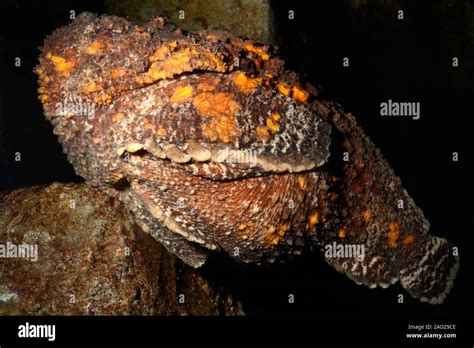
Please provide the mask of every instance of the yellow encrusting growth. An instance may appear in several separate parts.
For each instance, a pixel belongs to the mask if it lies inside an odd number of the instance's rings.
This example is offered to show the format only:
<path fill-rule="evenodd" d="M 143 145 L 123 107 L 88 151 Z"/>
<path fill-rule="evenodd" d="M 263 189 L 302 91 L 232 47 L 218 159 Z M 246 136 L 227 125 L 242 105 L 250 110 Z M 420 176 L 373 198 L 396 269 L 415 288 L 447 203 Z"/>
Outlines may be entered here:
<path fill-rule="evenodd" d="M 117 112 L 119 113 L 115 113 L 112 117 L 112 121 L 115 122 L 113 123 L 118 122 L 124 119 L 125 115 L 125 114 L 121 112 Z"/>
<path fill-rule="evenodd" d="M 110 76 L 112 80 L 116 80 L 125 76 L 126 72 L 123 68 L 116 68 L 111 71 Z"/>
<path fill-rule="evenodd" d="M 371 214 L 370 210 L 365 210 L 362 215 L 365 222 L 368 222 L 371 218 L 372 215 Z"/>
<path fill-rule="evenodd" d="M 346 236 L 346 230 L 343 228 L 341 228 L 338 233 L 338 237 L 341 238 L 345 238 Z"/>
<path fill-rule="evenodd" d="M 267 127 L 263 126 L 259 126 L 256 128 L 257 136 L 260 140 L 265 141 L 269 140 L 270 136 Z"/>
<path fill-rule="evenodd" d="M 214 91 L 216 87 L 214 87 L 216 86 L 207 82 L 202 82 L 198 84 L 197 89 L 201 91 L 206 92 Z"/>
<path fill-rule="evenodd" d="M 289 229 L 289 225 L 285 223 L 277 227 L 278 226 L 271 225 L 268 229 L 264 234 L 264 242 L 268 244 L 277 245 L 284 236 Z"/>
<path fill-rule="evenodd" d="M 305 190 L 307 187 L 307 183 L 304 177 L 299 177 L 298 180 L 298 182 L 300 189 Z"/>
<path fill-rule="evenodd" d="M 278 234 L 280 237 L 284 236 L 286 232 L 289 228 L 289 225 L 287 224 L 284 224 L 280 225 L 280 226 L 278 230 Z"/>
<path fill-rule="evenodd" d="M 273 120 L 272 118 L 268 118 L 266 121 L 267 128 L 273 133 L 274 133 L 278 132 L 279 128 L 279 123 L 274 121 Z"/>
<path fill-rule="evenodd" d="M 307 224 L 309 228 L 311 228 L 317 224 L 319 223 L 319 214 L 320 213 L 316 212 L 309 217 L 308 222 Z"/>
<path fill-rule="evenodd" d="M 94 41 L 89 47 L 88 45 L 86 52 L 90 55 L 94 55 L 100 53 L 100 51 L 104 48 L 104 44 L 98 41 Z"/>
<path fill-rule="evenodd" d="M 415 236 L 413 235 L 408 235 L 403 239 L 402 244 L 407 245 L 408 245 L 412 244 L 415 240 Z"/>
<path fill-rule="evenodd" d="M 388 244 L 389 248 L 393 248 L 397 247 L 398 243 L 397 242 L 399 235 L 400 235 L 399 226 L 398 222 L 393 222 L 389 224 L 388 240 Z"/>
<path fill-rule="evenodd" d="M 144 126 L 145 128 L 150 130 L 154 130 L 155 126 L 155 125 L 151 116 L 146 116 L 143 118 Z"/>
<path fill-rule="evenodd" d="M 49 81 L 49 77 L 45 74 L 43 69 L 38 67 L 33 71 L 38 75 L 38 76 L 40 80 L 40 85 L 42 86 L 48 83 Z"/>
<path fill-rule="evenodd" d="M 292 97 L 297 101 L 303 103 L 305 103 L 307 100 L 309 96 L 309 93 L 301 88 L 297 86 L 293 86 L 291 89 L 292 93 Z"/>
<path fill-rule="evenodd" d="M 110 103 L 112 99 L 110 95 L 106 94 L 105 94 L 98 96 L 94 98 L 94 103 L 99 104 L 97 105 L 108 104 Z"/>
<path fill-rule="evenodd" d="M 170 56 L 167 60 L 161 61 L 157 61 L 152 64 L 147 72 L 148 77 L 153 81 L 159 80 L 160 79 L 173 77 L 173 75 L 186 71 L 192 70 L 190 62 L 191 54 L 191 50 L 188 48 L 177 52 Z"/>
<path fill-rule="evenodd" d="M 248 77 L 245 73 L 241 72 L 238 72 L 233 75 L 232 79 L 237 88 L 245 93 L 248 93 L 255 89 L 261 82 L 263 80 L 260 78 L 256 78 Z"/>
<path fill-rule="evenodd" d="M 75 66 L 75 62 L 71 61 L 68 61 L 64 58 L 59 56 L 53 55 L 52 54 L 48 52 L 46 55 L 46 59 L 47 57 L 53 64 L 56 72 L 60 73 L 67 77 L 68 75 L 69 77 L 70 72 L 73 68 Z"/>
<path fill-rule="evenodd" d="M 277 91 L 281 94 L 286 96 L 290 96 L 295 100 L 301 103 L 306 103 L 309 97 L 309 93 L 305 90 L 299 86 L 295 85 L 290 88 L 289 86 L 284 83 L 280 82 L 276 84 L 276 87 Z"/>
<path fill-rule="evenodd" d="M 102 90 L 102 86 L 94 82 L 90 82 L 83 88 L 83 92 L 87 94 Z"/>
<path fill-rule="evenodd" d="M 276 227 L 272 225 L 273 226 L 270 226 L 266 233 L 269 234 L 271 234 L 275 232 L 276 228 Z"/>
<path fill-rule="evenodd" d="M 167 131 L 163 128 L 159 128 L 156 132 L 157 135 L 160 136 L 165 136 L 167 135 Z"/>
<path fill-rule="evenodd" d="M 277 122 L 281 119 L 281 115 L 277 113 L 273 113 L 271 116 L 272 119 Z"/>
<path fill-rule="evenodd" d="M 191 68 L 189 62 L 191 57 L 185 52 L 179 52 L 168 60 L 164 62 L 156 62 L 151 65 L 147 73 L 150 78 L 154 81 L 165 78 L 171 77 L 175 74 L 179 73 L 183 71 L 189 71 Z"/>
<path fill-rule="evenodd" d="M 266 141 L 270 139 L 271 134 L 274 134 L 279 131 L 280 127 L 279 121 L 282 117 L 277 113 L 273 113 L 272 115 L 265 120 L 266 125 L 264 126 L 257 126 L 256 130 L 257 136 L 259 140 Z"/>
<path fill-rule="evenodd" d="M 174 52 L 165 59 L 153 62 L 145 76 L 137 76 L 136 81 L 140 83 L 148 83 L 167 78 L 172 78 L 174 75 L 191 71 L 196 68 L 211 68 L 215 71 L 223 72 L 229 69 L 220 56 L 215 55 L 210 52 L 199 50 L 193 47 L 189 48 L 189 47 Z M 195 65 L 192 64 L 194 60 Z"/>
<path fill-rule="evenodd" d="M 47 89 L 43 86 L 40 86 L 37 90 L 38 93 L 41 94 L 45 94 L 47 93 Z"/>
<path fill-rule="evenodd" d="M 290 89 L 286 84 L 282 83 L 278 83 L 276 86 L 277 89 L 279 93 L 284 94 L 282 95 L 289 96 L 290 94 Z"/>
<path fill-rule="evenodd" d="M 49 98 L 49 96 L 45 94 L 41 94 L 39 97 L 39 98 L 44 105 Z"/>
<path fill-rule="evenodd" d="M 43 69 L 39 67 L 38 67 L 33 71 L 38 75 L 39 79 L 39 82 L 40 86 L 37 90 L 39 94 L 38 98 L 42 103 L 44 108 L 46 103 L 49 98 L 48 93 L 49 95 L 47 86 L 50 80 L 48 76 L 46 76 Z"/>
<path fill-rule="evenodd" d="M 177 46 L 178 45 L 176 41 L 170 41 L 157 49 L 149 58 L 149 61 L 153 63 L 154 62 L 162 59 L 169 55 Z"/>
<path fill-rule="evenodd" d="M 180 86 L 176 88 L 170 100 L 175 103 L 182 103 L 189 99 L 192 96 L 193 92 L 193 87 L 189 85 L 185 85 L 187 86 Z"/>
<path fill-rule="evenodd" d="M 148 84 L 153 83 L 153 79 L 149 76 L 147 75 L 143 75 L 145 76 L 136 76 L 134 81 L 140 84 Z"/>
<path fill-rule="evenodd" d="M 224 143 L 234 142 L 241 132 L 237 129 L 236 115 L 241 106 L 236 102 L 231 94 L 227 93 L 201 93 L 194 98 L 193 103 L 194 108 L 196 109 L 200 116 L 208 119 L 201 125 L 202 134 L 211 141 L 220 141 Z"/>
<path fill-rule="evenodd" d="M 255 47 L 253 44 L 249 44 L 245 45 L 245 47 L 246 50 L 253 53 L 257 55 L 263 60 L 265 61 L 269 59 L 270 57 L 266 51 L 265 49 Z"/>

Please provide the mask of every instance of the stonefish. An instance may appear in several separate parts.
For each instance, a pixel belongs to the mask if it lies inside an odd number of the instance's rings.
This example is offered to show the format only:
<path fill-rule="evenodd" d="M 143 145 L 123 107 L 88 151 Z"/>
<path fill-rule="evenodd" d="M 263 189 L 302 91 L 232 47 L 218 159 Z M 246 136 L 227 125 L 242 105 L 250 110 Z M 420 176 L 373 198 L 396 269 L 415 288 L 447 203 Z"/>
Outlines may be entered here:
<path fill-rule="evenodd" d="M 301 83 L 296 73 L 285 71 L 283 61 L 274 57 L 272 48 L 219 31 L 183 32 L 159 16 L 142 26 L 137 26 L 122 18 L 83 13 L 68 26 L 58 29 L 46 39 L 35 71 L 39 78 L 39 95 L 45 113 L 78 175 L 122 201 L 133 213 L 142 228 L 188 265 L 199 268 L 211 253 L 226 252 L 237 261 L 260 263 L 281 260 L 301 253 L 304 247 L 323 250 L 327 262 L 357 283 L 372 287 L 386 287 L 398 281 L 412 296 L 431 303 L 441 303 L 451 288 L 458 268 L 458 257 L 452 244 L 445 239 L 427 234 L 429 224 L 379 151 L 356 123 L 355 118 L 335 103 L 319 99 L 315 88 Z"/>

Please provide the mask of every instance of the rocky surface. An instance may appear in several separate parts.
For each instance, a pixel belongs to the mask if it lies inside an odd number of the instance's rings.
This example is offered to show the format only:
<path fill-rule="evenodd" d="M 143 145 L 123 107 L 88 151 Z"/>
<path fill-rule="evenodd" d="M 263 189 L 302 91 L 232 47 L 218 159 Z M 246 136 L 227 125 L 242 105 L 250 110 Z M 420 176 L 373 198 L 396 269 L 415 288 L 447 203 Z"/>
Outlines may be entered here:
<path fill-rule="evenodd" d="M 186 266 L 136 226 L 129 214 L 118 202 L 86 184 L 63 184 L 55 183 L 48 186 L 41 186 L 0 193 L 0 257 L 0 293 L 0 314 L 5 315 L 128 315 L 234 315 L 243 314 L 240 304 L 221 288 L 203 277 L 196 271 Z M 32 246 L 37 245 L 37 260 L 29 248 L 29 258 L 12 257 L 13 244 L 17 246 L 24 243 Z"/>
<path fill-rule="evenodd" d="M 127 0 L 106 0 L 107 13 L 127 17 L 136 22 L 141 23 L 147 22 L 152 17 L 161 14 L 168 16 L 172 21 L 182 28 L 188 30 L 195 30 L 208 29 L 228 31 L 236 35 L 240 35 L 259 42 L 274 43 L 274 35 L 273 14 L 268 0 L 187 0 L 183 1 L 177 0 L 141 0 L 137 1 Z"/>

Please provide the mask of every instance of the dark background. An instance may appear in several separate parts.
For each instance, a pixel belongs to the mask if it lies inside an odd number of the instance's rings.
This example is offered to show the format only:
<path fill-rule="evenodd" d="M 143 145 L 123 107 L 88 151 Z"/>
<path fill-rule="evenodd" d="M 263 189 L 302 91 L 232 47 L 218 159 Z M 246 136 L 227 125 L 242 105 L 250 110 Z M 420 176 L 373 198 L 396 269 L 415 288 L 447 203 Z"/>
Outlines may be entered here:
<path fill-rule="evenodd" d="M 246 313 L 252 316 L 355 320 L 364 319 L 398 319 L 413 323 L 428 323 L 438 319 L 448 324 L 472 316 L 473 237 L 472 206 L 473 163 L 472 159 L 473 111 L 474 15 L 472 6 L 466 1 L 389 1 L 386 7 L 374 1 L 363 7 L 354 6 L 357 1 L 273 1 L 280 56 L 286 60 L 288 68 L 303 74 L 305 78 L 320 89 L 322 97 L 340 102 L 346 110 L 353 113 L 401 178 L 404 186 L 424 212 L 431 224 L 430 233 L 447 238 L 460 247 L 461 267 L 453 289 L 443 305 L 432 306 L 411 298 L 398 284 L 384 290 L 373 290 L 357 285 L 325 264 L 321 255 L 307 255 L 285 263 L 264 268 L 237 265 L 228 260 L 213 260 L 201 271 L 216 278 L 242 300 Z M 49 123 L 43 118 L 41 105 L 37 98 L 36 76 L 32 73 L 44 38 L 56 28 L 69 23 L 69 10 L 105 13 L 102 1 L 18 2 L 10 0 L 2 3 L 1 59 L 0 132 L 0 190 L 54 182 L 80 181 L 67 161 Z M 421 102 L 421 119 L 415 121 L 408 117 L 385 118 L 380 116 L 380 103 L 389 99 L 410 102 Z M 404 9 L 405 19 L 401 21 L 396 18 L 398 8 Z M 460 66 L 454 69 L 451 64 L 453 55 L 459 58 Z M 342 57 L 350 57 L 350 68 L 342 67 Z M 287 304 L 288 293 L 294 293 L 296 304 Z M 22 57 L 22 67 L 14 67 L 14 57 Z M 460 162 L 451 162 L 453 150 L 459 153 Z M 405 304 L 397 304 L 398 293 L 404 294 Z M 289 9 L 295 10 L 295 20 L 288 20 Z M 21 152 L 21 162 L 14 162 L 14 153 Z"/>

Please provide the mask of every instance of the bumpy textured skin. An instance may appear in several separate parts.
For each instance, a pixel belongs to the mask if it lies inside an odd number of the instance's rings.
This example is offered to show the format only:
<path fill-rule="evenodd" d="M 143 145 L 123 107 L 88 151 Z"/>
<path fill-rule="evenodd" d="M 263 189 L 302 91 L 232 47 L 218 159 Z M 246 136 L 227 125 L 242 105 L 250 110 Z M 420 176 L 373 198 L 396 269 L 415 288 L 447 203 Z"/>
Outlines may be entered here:
<path fill-rule="evenodd" d="M 40 84 L 39 93 L 45 112 L 77 173 L 93 184 L 120 200 L 133 211 L 142 228 L 188 264 L 198 268 L 211 252 L 224 251 L 240 262 L 271 262 L 302 253 L 304 245 L 321 249 L 332 243 L 365 245 L 365 259 L 326 257 L 327 262 L 359 284 L 385 287 L 399 280 L 412 296 L 431 303 L 441 303 L 451 288 L 459 264 L 448 240 L 426 234 L 429 224 L 378 150 L 358 126 L 352 115 L 346 113 L 336 104 L 318 99 L 314 87 L 302 88 L 296 74 L 284 70 L 282 61 L 272 56 L 270 48 L 220 32 L 185 33 L 158 17 L 140 28 L 121 18 L 84 13 L 68 26 L 55 31 L 45 42 L 36 71 Z M 350 161 L 343 161 L 342 152 L 347 152 Z M 94 105 L 94 112 L 86 113 L 88 105 Z M 404 202 L 403 210 L 397 206 L 400 200 Z"/>

